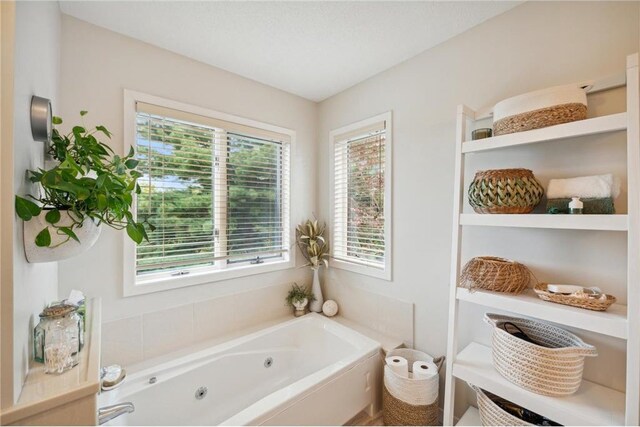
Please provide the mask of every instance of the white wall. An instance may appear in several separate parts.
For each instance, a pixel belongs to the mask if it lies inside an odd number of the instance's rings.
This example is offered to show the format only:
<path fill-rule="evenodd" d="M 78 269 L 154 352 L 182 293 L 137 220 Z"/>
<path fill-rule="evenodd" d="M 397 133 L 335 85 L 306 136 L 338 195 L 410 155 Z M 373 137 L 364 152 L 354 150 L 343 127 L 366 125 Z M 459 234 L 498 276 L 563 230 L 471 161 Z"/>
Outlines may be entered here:
<path fill-rule="evenodd" d="M 325 101 L 320 104 L 318 133 L 319 159 L 318 205 L 321 219 L 329 219 L 329 132 L 334 129 L 389 110 L 393 110 L 393 248 L 393 280 L 389 282 L 334 269 L 328 273 L 328 288 L 355 286 L 415 303 L 415 346 L 437 356 L 445 353 L 448 307 L 455 124 L 456 105 L 463 103 L 478 109 L 513 95 L 554 85 L 607 76 L 624 70 L 626 55 L 638 51 L 639 21 L 638 3 L 599 2 L 585 3 L 528 2 Z M 575 281 L 600 286 L 624 299 L 626 239 L 617 233 L 590 233 L 476 229 L 467 234 L 463 263 L 472 256 L 493 254 L 517 259 L 531 266 L 540 280 Z M 610 171 L 624 175 L 625 147 L 623 133 L 607 138 L 597 138 L 530 148 L 517 148 L 498 154 L 473 155 L 467 167 L 468 180 L 477 168 L 528 167 L 546 184 L 548 178 Z M 597 361 L 587 361 L 586 377 L 619 389 L 624 388 L 624 347 L 622 342 L 580 333 L 599 347 L 601 355 Z M 465 338 L 487 342 L 489 329 L 480 322 L 481 308 L 462 307 L 467 315 L 461 330 Z M 624 110 L 624 97 L 616 92 L 591 98 L 592 115 Z M 626 195 L 617 200 L 620 211 L 625 211 Z M 481 240 L 491 242 L 490 247 L 476 244 Z"/>
<path fill-rule="evenodd" d="M 61 16 L 57 2 L 16 2 L 16 9 L 14 108 L 14 189 L 16 194 L 23 195 L 33 192 L 35 188 L 27 181 L 25 170 L 43 167 L 44 143 L 33 141 L 30 126 L 30 104 L 32 95 L 50 98 L 55 108 L 58 101 L 58 86 L 60 71 L 59 49 L 61 26 Z M 32 352 L 32 333 L 34 325 L 38 323 L 38 316 L 45 304 L 57 299 L 58 286 L 57 263 L 29 264 L 25 259 L 22 232 L 22 222 L 17 220 L 14 229 L 14 306 L 14 399 L 18 398 Z"/>
<path fill-rule="evenodd" d="M 110 143 L 117 153 L 123 151 L 123 89 L 127 88 L 292 129 L 298 133 L 293 160 L 292 195 L 293 223 L 311 215 L 315 208 L 316 148 L 315 144 L 317 107 L 314 103 L 284 92 L 115 33 L 67 16 L 63 16 L 62 41 L 61 107 L 56 112 L 70 125 L 76 121 L 80 110 L 88 110 L 89 114 L 84 118 L 88 125 L 103 124 L 115 134 Z M 248 289 L 310 279 L 309 269 L 294 269 L 128 298 L 122 298 L 122 250 L 125 234 L 105 228 L 97 244 L 83 255 L 61 263 L 59 273 L 61 295 L 67 294 L 71 288 L 81 289 L 90 296 L 100 296 L 103 300 L 103 321 L 127 318 L 143 312 L 155 311 Z"/>

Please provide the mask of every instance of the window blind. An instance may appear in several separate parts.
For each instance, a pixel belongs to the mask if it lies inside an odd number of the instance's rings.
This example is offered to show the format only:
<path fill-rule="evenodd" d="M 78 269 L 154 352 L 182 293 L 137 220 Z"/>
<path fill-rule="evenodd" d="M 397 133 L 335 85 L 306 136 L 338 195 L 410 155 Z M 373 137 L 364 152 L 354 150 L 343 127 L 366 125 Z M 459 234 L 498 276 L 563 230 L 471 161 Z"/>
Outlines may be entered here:
<path fill-rule="evenodd" d="M 385 225 L 384 210 L 385 188 L 385 124 L 383 122 L 336 137 L 334 141 L 334 251 L 334 257 L 350 262 L 381 268 L 385 267 Z"/>
<path fill-rule="evenodd" d="M 194 268 L 232 268 L 238 264 L 261 263 L 267 260 L 282 259 L 289 248 L 288 204 L 289 200 L 289 141 L 287 136 L 271 132 L 138 102 L 136 117 L 136 143 L 139 162 L 141 194 L 137 195 L 136 212 L 138 217 L 147 216 L 156 229 L 149 233 L 149 239 L 138 246 L 136 253 L 136 270 L 138 275 L 156 273 L 178 275 L 187 274 Z"/>

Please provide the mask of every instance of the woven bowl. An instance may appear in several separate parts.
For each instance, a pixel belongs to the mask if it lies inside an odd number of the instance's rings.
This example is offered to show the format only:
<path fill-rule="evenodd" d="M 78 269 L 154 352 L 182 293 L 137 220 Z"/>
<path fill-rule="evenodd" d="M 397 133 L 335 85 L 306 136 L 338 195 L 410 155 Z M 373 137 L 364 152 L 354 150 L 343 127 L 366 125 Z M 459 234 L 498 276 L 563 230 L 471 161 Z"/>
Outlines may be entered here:
<path fill-rule="evenodd" d="M 501 258 L 484 256 L 472 258 L 464 267 L 461 274 L 459 286 L 471 290 L 478 289 L 499 292 L 518 294 L 525 290 L 530 282 L 531 278 L 531 273 L 527 267 L 515 261 Z"/>
<path fill-rule="evenodd" d="M 574 334 L 549 324 L 535 320 L 486 313 L 484 320 L 493 327 L 492 338 L 492 348 L 493 364 L 496 370 L 509 381 L 531 392 L 547 396 L 566 396 L 575 393 L 581 385 L 585 357 L 597 356 L 596 347 L 585 343 Z M 516 325 L 536 343 L 528 342 L 505 331 L 502 326 L 506 321 Z"/>
<path fill-rule="evenodd" d="M 547 283 L 539 283 L 533 289 L 540 299 L 547 301 L 596 311 L 606 311 L 610 306 L 616 302 L 616 298 L 611 295 L 605 295 L 605 299 L 583 298 L 567 295 L 555 294 L 547 291 Z"/>
<path fill-rule="evenodd" d="M 534 176 L 531 170 L 518 168 L 519 169 L 507 169 L 480 171 L 477 172 L 468 190 L 469 203 L 477 213 L 486 214 L 523 214 L 530 213 L 540 202 L 544 193 L 544 189 Z"/>

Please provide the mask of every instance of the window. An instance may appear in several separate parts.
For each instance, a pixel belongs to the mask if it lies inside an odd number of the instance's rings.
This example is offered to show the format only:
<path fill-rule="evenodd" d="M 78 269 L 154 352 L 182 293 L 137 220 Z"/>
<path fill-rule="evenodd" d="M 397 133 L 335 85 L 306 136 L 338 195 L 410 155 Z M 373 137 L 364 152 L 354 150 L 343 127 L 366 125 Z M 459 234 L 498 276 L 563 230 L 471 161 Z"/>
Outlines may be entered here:
<path fill-rule="evenodd" d="M 333 160 L 333 181 L 331 187 L 333 191 L 333 215 L 332 222 L 333 244 L 333 266 L 389 280 L 391 279 L 391 205 L 390 201 L 391 177 L 391 112 L 331 132 Z"/>
<path fill-rule="evenodd" d="M 125 103 L 133 117 L 134 145 L 139 161 L 139 171 L 144 175 L 138 180 L 141 190 L 135 201 L 136 215 L 146 217 L 157 228 L 149 233 L 149 240 L 133 248 L 125 262 L 134 266 L 126 269 L 129 284 L 133 275 L 133 286 L 125 284 L 125 294 L 135 294 L 208 282 L 221 279 L 291 267 L 289 215 L 289 196 L 291 132 L 245 120 L 145 95 L 127 92 Z"/>

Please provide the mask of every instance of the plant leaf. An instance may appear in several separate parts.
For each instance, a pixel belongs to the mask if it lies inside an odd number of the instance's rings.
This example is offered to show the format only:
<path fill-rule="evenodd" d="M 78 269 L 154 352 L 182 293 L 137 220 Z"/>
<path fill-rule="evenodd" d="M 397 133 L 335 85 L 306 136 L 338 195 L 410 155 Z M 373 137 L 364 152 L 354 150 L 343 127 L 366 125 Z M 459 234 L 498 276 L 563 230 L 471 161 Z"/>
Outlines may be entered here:
<path fill-rule="evenodd" d="M 80 242 L 77 236 L 73 230 L 71 228 L 67 227 L 61 227 L 58 229 L 68 236 L 73 239 L 77 242 L 80 243 Z"/>
<path fill-rule="evenodd" d="M 137 226 L 138 230 L 142 235 L 144 239 L 144 240 L 149 241 L 148 236 L 145 229 L 144 225 L 142 223 L 138 223 Z"/>
<path fill-rule="evenodd" d="M 53 116 L 52 118 L 52 122 L 54 125 L 58 125 L 63 123 L 62 119 L 61 118 L 57 116 Z"/>
<path fill-rule="evenodd" d="M 61 215 L 58 209 L 53 209 L 48 212 L 45 216 L 45 220 L 51 224 L 56 224 L 59 220 L 60 222 Z"/>
<path fill-rule="evenodd" d="M 37 234 L 35 241 L 36 245 L 40 247 L 46 247 L 50 246 L 51 242 L 51 238 L 50 233 L 48 227 L 46 227 Z"/>
<path fill-rule="evenodd" d="M 24 221 L 29 221 L 32 217 L 40 214 L 41 209 L 38 205 L 31 201 L 16 195 L 15 198 L 15 207 L 17 215 Z"/>
<path fill-rule="evenodd" d="M 106 174 L 102 174 L 98 176 L 98 177 L 95 184 L 97 188 L 99 188 L 103 186 L 107 177 L 107 175 Z"/>
<path fill-rule="evenodd" d="M 108 205 L 107 198 L 104 194 L 98 194 L 97 197 L 97 204 L 98 210 L 104 210 L 107 206 Z"/>
<path fill-rule="evenodd" d="M 139 163 L 139 161 L 135 159 L 129 159 L 125 162 L 125 166 L 129 169 L 135 169 Z"/>
<path fill-rule="evenodd" d="M 111 133 L 111 132 L 107 130 L 104 126 L 100 125 L 98 126 L 96 126 L 96 130 L 101 132 L 105 135 L 110 138 L 112 134 Z"/>
<path fill-rule="evenodd" d="M 126 229 L 127 233 L 132 240 L 138 244 L 140 244 L 141 243 L 143 239 L 143 235 L 138 228 L 135 223 L 129 222 L 126 227 Z"/>
<path fill-rule="evenodd" d="M 89 112 L 85 110 L 81 110 L 83 111 L 80 111 L 80 115 L 83 116 L 87 114 Z"/>

